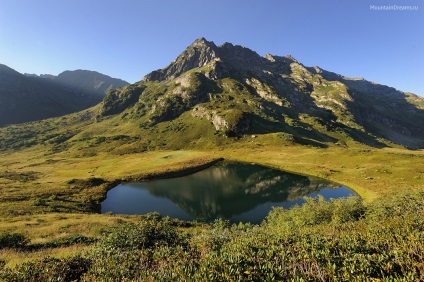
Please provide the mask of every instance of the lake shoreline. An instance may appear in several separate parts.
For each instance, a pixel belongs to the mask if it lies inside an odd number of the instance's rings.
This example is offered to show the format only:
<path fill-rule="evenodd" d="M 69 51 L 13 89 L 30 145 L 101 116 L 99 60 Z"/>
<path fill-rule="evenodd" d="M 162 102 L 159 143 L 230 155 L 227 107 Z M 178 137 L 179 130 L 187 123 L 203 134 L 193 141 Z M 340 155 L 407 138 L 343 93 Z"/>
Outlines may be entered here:
<path fill-rule="evenodd" d="M 112 181 L 108 181 L 105 186 L 104 194 L 99 198 L 99 202 L 96 205 L 96 209 L 94 213 L 101 214 L 101 204 L 106 198 L 109 191 L 114 188 L 120 184 L 127 183 L 142 182 L 156 180 L 173 178 L 182 177 L 204 170 L 220 162 L 224 161 L 224 158 L 217 158 L 203 164 L 185 167 L 175 170 L 163 172 L 154 173 L 150 173 L 144 176 L 136 176 L 128 177 L 121 179 L 116 179 Z"/>
<path fill-rule="evenodd" d="M 320 178 L 301 175 L 253 163 L 228 161 L 224 161 L 203 170 L 181 177 L 124 183 L 120 184 L 107 192 L 107 198 L 101 202 L 101 213 L 123 214 L 130 215 L 157 212 L 164 216 L 191 221 L 211 222 L 220 218 L 236 223 L 241 222 L 259 224 L 274 207 L 283 207 L 287 209 L 295 205 L 303 203 L 306 197 L 315 198 L 321 196 L 327 200 L 358 195 L 346 186 Z"/>

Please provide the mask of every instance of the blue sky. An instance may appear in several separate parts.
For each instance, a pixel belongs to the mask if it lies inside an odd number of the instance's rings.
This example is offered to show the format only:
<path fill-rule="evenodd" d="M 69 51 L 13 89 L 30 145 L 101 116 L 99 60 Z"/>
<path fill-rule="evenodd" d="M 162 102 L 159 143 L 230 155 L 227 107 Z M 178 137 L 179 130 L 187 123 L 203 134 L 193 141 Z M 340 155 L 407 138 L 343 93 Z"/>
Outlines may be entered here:
<path fill-rule="evenodd" d="M 276 55 L 290 54 L 306 66 L 317 65 L 324 69 L 352 77 L 360 77 L 424 96 L 424 0 L 268 0 L 217 0 L 213 1 L 197 0 L 119 0 L 0 0 L 0 62 L 22 73 L 57 74 L 65 70 L 84 69 L 93 70 L 132 82 L 138 81 L 149 72 L 167 65 L 197 38 L 203 37 L 218 44 L 229 42 L 247 47 L 263 55 L 270 53 Z M 371 5 L 412 5 L 418 7 L 418 11 L 378 11 L 369 9 Z"/>

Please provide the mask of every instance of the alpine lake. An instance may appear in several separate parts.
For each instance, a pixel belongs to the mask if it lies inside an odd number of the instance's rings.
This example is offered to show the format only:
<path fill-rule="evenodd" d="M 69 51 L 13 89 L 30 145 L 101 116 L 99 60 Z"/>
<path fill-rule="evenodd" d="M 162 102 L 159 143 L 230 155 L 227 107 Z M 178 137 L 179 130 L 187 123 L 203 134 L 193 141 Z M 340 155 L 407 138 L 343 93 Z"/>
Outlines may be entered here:
<path fill-rule="evenodd" d="M 106 199 L 102 202 L 101 213 L 111 212 L 115 214 L 145 214 L 151 212 L 157 212 L 164 216 L 190 221 L 210 222 L 216 219 L 221 218 L 234 223 L 243 222 L 250 222 L 258 225 L 274 207 L 281 207 L 288 208 L 305 203 L 304 197 L 316 197 L 320 195 L 327 199 L 354 196 L 359 196 L 355 192 L 344 186 L 323 179 L 294 174 L 254 164 L 227 162 L 221 162 L 202 171 L 187 176 L 136 183 L 130 183 L 120 184 L 108 191 Z"/>

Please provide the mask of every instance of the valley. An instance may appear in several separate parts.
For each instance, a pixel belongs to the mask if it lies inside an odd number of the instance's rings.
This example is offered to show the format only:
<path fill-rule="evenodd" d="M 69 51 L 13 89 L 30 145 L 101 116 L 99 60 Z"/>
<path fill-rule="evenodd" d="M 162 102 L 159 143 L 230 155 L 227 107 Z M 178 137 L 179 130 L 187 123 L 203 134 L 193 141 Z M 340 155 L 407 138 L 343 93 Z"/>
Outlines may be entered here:
<path fill-rule="evenodd" d="M 290 56 L 260 56 L 252 50 L 228 43 L 218 46 L 200 37 L 167 67 L 150 73 L 137 83 L 109 90 L 102 102 L 90 108 L 63 116 L 0 127 L 0 234 L 22 234 L 28 239 L 17 247 L 0 248 L 0 278 L 15 277 L 20 271 L 13 271 L 48 255 L 62 260 L 47 260 L 34 267 L 34 277 L 40 277 L 47 266 L 76 263 L 87 281 L 103 278 L 152 279 L 221 279 L 225 278 L 255 280 L 295 278 L 297 273 L 305 279 L 320 280 L 316 271 L 308 271 L 309 267 L 319 268 L 325 280 L 359 277 L 424 277 L 422 236 L 424 171 L 424 98 L 359 78 L 349 78 L 315 67 L 306 67 Z M 121 183 L 182 176 L 211 166 L 220 160 L 251 163 L 298 174 L 322 178 L 349 187 L 361 197 L 327 201 L 308 199 L 305 205 L 288 210 L 274 209 L 260 225 L 234 224 L 219 220 L 211 224 L 163 218 L 156 214 L 128 215 L 100 214 L 101 204 L 109 190 Z M 118 268 L 124 263 L 134 263 L 145 261 L 145 269 L 127 273 L 128 268 Z M 226 264 L 238 269 L 227 273 Z M 298 256 L 301 249 L 309 259 Z M 108 273 L 114 266 L 117 273 Z"/>

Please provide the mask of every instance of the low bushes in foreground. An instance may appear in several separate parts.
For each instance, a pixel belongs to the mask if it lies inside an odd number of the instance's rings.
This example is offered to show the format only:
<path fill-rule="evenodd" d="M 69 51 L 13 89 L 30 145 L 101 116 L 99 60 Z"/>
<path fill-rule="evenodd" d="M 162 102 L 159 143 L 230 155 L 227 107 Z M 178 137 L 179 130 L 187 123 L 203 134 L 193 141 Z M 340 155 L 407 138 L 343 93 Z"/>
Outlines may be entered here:
<path fill-rule="evenodd" d="M 28 282 L 51 281 L 65 282 L 70 281 L 79 281 L 83 274 L 87 272 L 91 264 L 91 260 L 80 256 L 74 256 L 72 257 L 59 259 L 50 257 L 46 257 L 39 260 L 26 262 L 19 265 L 16 268 L 12 269 L 7 268 L 0 272 L 0 278 L 9 282 Z"/>
<path fill-rule="evenodd" d="M 424 192 L 405 192 L 365 206 L 358 198 L 351 198 L 327 201 L 320 198 L 310 199 L 303 205 L 290 210 L 274 209 L 260 226 L 248 224 L 232 224 L 220 219 L 213 224 L 181 229 L 175 221 L 155 215 L 147 217 L 136 224 L 124 223 L 108 230 L 99 239 L 92 250 L 82 257 L 72 257 L 60 260 L 48 258 L 22 264 L 13 269 L 4 268 L 0 272 L 0 277 L 7 281 L 24 281 L 23 269 L 46 281 L 65 281 L 57 270 L 62 268 L 67 277 L 82 281 L 244 281 L 355 281 L 380 280 L 424 281 Z"/>
<path fill-rule="evenodd" d="M 18 233 L 12 233 L 6 232 L 8 233 L 4 233 L 0 234 L 0 249 L 5 248 L 22 248 L 26 246 L 29 240 L 28 239 L 25 235 Z"/>

